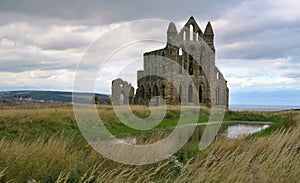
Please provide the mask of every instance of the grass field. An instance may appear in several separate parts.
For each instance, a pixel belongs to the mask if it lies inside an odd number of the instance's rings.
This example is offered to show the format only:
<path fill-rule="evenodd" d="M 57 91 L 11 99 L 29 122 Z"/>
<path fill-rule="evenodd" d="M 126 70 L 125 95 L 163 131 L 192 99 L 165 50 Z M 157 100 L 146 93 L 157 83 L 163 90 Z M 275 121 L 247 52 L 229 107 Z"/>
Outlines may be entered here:
<path fill-rule="evenodd" d="M 72 106 L 68 105 L 58 106 L 28 107 L 8 107 L 0 108 L 0 182 L 252 182 L 297 182 L 300 178 L 300 154 L 300 112 L 294 111 L 270 112 L 241 112 L 227 111 L 224 120 L 273 121 L 275 124 L 266 130 L 242 139 L 220 139 L 216 141 L 204 151 L 198 151 L 197 146 L 189 146 L 182 149 L 168 159 L 161 162 L 149 165 L 137 166 L 124 165 L 112 161 L 102 156 L 90 147 L 81 135 L 74 117 Z M 106 126 L 113 134 L 138 133 L 122 124 L 115 115 L 111 107 L 98 106 L 98 111 Z M 180 111 L 177 107 L 170 107 L 162 123 L 157 128 L 176 125 Z M 133 106 L 132 110 L 137 116 L 146 117 L 151 113 L 145 106 Z M 210 110 L 202 108 L 198 122 L 207 122 Z M 152 137 L 154 142 L 156 137 Z"/>

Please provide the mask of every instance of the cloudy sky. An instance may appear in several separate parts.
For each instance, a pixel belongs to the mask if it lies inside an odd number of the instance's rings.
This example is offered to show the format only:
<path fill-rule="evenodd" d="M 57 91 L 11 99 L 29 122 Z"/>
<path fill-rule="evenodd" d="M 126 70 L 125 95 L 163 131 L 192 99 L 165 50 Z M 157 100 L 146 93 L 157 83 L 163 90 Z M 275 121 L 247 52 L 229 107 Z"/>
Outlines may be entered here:
<path fill-rule="evenodd" d="M 95 0 L 54 0 L 50 1 L 42 0 L 0 0 L 0 91 L 32 89 L 37 90 L 57 90 L 72 91 L 74 76 L 77 66 L 87 50 L 90 44 L 106 33 L 126 22 L 144 19 L 161 19 L 175 22 L 178 30 L 187 21 L 190 16 L 194 16 L 203 31 L 207 21 L 211 21 L 215 32 L 215 43 L 217 51 L 217 64 L 227 80 L 231 92 L 230 99 L 231 104 L 291 105 L 300 105 L 300 3 L 296 0 L 233 0 L 229 1 L 205 0 L 176 1 L 168 0 L 154 0 L 150 1 L 138 0 L 123 1 Z M 140 46 L 136 54 L 123 52 L 125 56 L 123 62 L 135 58 L 137 54 L 141 57 L 143 52 L 143 48 L 154 49 L 160 44 L 155 43 Z M 97 92 L 110 93 L 110 80 L 102 78 L 102 82 L 108 84 L 99 88 Z M 165 36 L 166 27 L 159 30 L 150 31 L 152 27 L 144 27 L 145 31 Z M 111 74 L 115 67 L 110 67 Z M 135 61 L 142 63 L 141 58 Z"/>

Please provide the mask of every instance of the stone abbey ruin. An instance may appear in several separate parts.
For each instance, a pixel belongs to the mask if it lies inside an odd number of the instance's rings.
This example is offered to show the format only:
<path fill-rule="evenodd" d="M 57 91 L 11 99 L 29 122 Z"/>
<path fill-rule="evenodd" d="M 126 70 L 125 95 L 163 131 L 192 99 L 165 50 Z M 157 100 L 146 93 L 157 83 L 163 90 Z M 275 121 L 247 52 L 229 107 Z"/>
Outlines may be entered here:
<path fill-rule="evenodd" d="M 112 81 L 112 100 L 113 104 L 162 105 L 160 104 L 175 105 L 201 105 L 209 107 L 214 106 L 221 106 L 228 107 L 229 95 L 229 90 L 227 86 L 227 82 L 220 71 L 215 64 L 215 59 L 214 32 L 209 21 L 203 33 L 193 16 L 191 17 L 180 31 L 178 32 L 174 23 L 171 22 L 167 30 L 167 42 L 165 48 L 149 52 L 144 53 L 144 70 L 137 71 L 137 89 L 135 93 L 133 87 L 128 82 L 118 79 Z"/>

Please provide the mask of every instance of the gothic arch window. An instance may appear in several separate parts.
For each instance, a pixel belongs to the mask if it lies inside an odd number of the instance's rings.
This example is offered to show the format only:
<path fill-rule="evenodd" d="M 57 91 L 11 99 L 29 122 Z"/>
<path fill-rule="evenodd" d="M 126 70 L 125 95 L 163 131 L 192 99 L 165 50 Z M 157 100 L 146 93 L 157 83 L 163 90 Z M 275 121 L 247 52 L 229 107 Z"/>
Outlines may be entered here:
<path fill-rule="evenodd" d="M 182 61 L 183 59 L 182 54 L 183 56 L 183 51 L 181 47 L 179 49 L 179 63 L 180 61 L 179 65 L 180 69 L 179 67 L 179 74 L 182 74 L 182 69 L 183 65 Z"/>
<path fill-rule="evenodd" d="M 190 41 L 193 41 L 193 36 L 194 38 L 193 34 L 194 36 L 194 27 L 191 23 L 189 28 L 190 30 Z"/>
<path fill-rule="evenodd" d="M 202 103 L 202 85 L 200 85 L 199 88 L 199 103 Z"/>
<path fill-rule="evenodd" d="M 183 63 L 182 60 L 184 59 L 180 58 L 179 59 L 179 63 L 180 61 L 179 66 L 179 74 L 182 74 L 183 67 Z"/>
<path fill-rule="evenodd" d="M 182 56 L 183 55 L 183 51 L 181 47 L 179 49 L 179 56 Z"/>
<path fill-rule="evenodd" d="M 184 31 L 183 34 L 183 40 L 186 40 L 186 31 Z"/>
<path fill-rule="evenodd" d="M 179 63 L 180 67 L 179 70 L 179 74 L 182 74 L 182 72 L 184 68 L 184 63 L 183 50 L 183 46 L 180 46 L 179 49 L 178 53 L 179 57 Z"/>
<path fill-rule="evenodd" d="M 121 103 L 121 105 L 125 104 L 125 94 L 124 96 L 123 92 L 121 92 L 119 97 L 119 101 L 118 101 L 120 105 Z"/>
<path fill-rule="evenodd" d="M 193 75 L 193 58 L 190 54 L 189 56 L 189 74 L 192 75 Z"/>
<path fill-rule="evenodd" d="M 217 71 L 216 76 L 217 80 L 221 79 L 220 78 L 220 75 L 219 71 Z"/>
<path fill-rule="evenodd" d="M 188 90 L 188 103 L 192 103 L 193 97 L 193 89 L 192 84 L 190 84 Z"/>

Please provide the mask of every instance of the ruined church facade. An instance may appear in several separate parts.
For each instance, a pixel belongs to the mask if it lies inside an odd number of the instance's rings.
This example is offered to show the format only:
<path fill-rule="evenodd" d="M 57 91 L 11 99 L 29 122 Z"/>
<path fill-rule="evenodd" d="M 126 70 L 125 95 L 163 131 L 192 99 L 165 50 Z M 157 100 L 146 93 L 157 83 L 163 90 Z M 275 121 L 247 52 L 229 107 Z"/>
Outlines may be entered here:
<path fill-rule="evenodd" d="M 227 86 L 227 82 L 222 74 L 215 64 L 215 59 L 214 32 L 209 21 L 203 33 L 193 16 L 192 16 L 178 33 L 175 23 L 171 22 L 167 30 L 167 41 L 166 46 L 162 49 L 144 53 L 144 69 L 137 72 L 137 87 L 135 95 L 134 88 L 126 82 L 119 79 L 112 81 L 112 101 L 116 104 L 120 104 L 120 95 L 124 96 L 123 103 L 146 105 L 159 105 L 163 104 L 172 105 L 201 105 L 209 107 L 214 106 L 224 106 L 228 107 L 229 95 L 229 90 Z"/>

